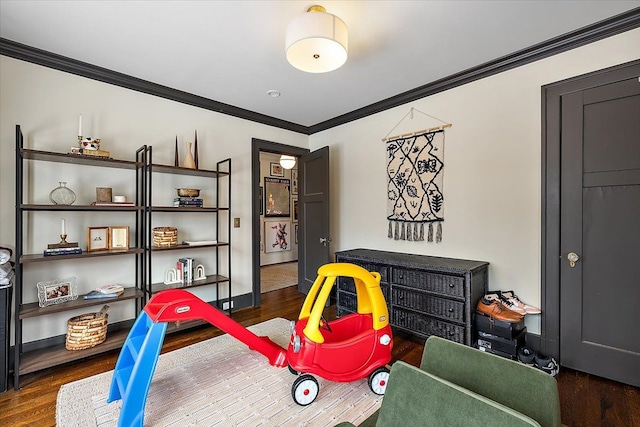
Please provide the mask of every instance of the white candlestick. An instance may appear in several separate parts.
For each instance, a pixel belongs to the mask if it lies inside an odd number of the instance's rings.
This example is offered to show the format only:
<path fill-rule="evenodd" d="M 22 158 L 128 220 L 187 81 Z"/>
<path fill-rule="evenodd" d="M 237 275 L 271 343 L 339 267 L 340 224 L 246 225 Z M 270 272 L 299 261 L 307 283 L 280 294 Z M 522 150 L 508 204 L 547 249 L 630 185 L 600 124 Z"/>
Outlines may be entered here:
<path fill-rule="evenodd" d="M 66 219 L 62 218 L 61 227 L 61 233 L 62 235 L 66 235 L 66 231 L 65 220 Z"/>
<path fill-rule="evenodd" d="M 82 115 L 79 115 L 79 121 L 78 136 L 82 136 Z"/>

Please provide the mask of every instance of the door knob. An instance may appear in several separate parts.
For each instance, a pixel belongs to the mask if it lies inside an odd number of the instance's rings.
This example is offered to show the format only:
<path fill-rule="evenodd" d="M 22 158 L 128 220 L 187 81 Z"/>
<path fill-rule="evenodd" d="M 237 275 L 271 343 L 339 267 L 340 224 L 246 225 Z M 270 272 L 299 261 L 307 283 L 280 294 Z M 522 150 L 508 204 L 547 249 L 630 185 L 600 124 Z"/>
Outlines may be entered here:
<path fill-rule="evenodd" d="M 327 246 L 332 240 L 331 238 L 320 238 L 320 242 L 323 246 Z"/>
<path fill-rule="evenodd" d="M 576 264 L 576 263 L 579 259 L 579 257 L 576 253 L 572 252 L 570 252 L 569 254 L 568 252 L 567 259 L 569 260 L 569 264 L 571 268 L 574 268 Z"/>

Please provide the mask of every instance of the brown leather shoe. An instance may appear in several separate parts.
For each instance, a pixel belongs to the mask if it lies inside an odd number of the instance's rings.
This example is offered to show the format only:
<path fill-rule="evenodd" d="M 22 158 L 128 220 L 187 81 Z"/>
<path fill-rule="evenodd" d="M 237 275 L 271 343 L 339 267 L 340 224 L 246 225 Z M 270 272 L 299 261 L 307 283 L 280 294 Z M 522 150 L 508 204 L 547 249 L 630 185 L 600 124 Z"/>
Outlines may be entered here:
<path fill-rule="evenodd" d="M 511 310 L 501 303 L 499 297 L 495 294 L 487 294 L 477 303 L 476 311 L 481 314 L 487 315 L 498 320 L 514 323 L 519 322 L 524 316 Z"/>

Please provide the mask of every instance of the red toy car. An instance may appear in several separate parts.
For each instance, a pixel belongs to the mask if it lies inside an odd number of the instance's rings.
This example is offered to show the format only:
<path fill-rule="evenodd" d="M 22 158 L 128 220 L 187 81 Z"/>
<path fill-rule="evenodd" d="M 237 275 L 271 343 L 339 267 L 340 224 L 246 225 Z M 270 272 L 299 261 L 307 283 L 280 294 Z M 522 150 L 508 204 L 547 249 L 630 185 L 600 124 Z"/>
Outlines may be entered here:
<path fill-rule="evenodd" d="M 287 352 L 287 361 L 292 372 L 301 373 L 292 386 L 292 398 L 300 405 L 307 405 L 314 401 L 319 391 L 318 383 L 311 373 L 334 382 L 349 382 L 368 377 L 371 390 L 375 393 L 381 395 L 385 392 L 389 371 L 385 364 L 390 362 L 393 342 L 391 328 L 389 324 L 387 306 L 380 287 L 380 273 L 370 272 L 356 265 L 345 263 L 326 264 L 318 269 L 318 275 L 305 300 L 297 322 L 292 322 L 292 333 Z M 357 295 L 357 312 L 329 322 L 324 319 L 322 313 L 334 282 L 339 275 L 353 278 Z"/>

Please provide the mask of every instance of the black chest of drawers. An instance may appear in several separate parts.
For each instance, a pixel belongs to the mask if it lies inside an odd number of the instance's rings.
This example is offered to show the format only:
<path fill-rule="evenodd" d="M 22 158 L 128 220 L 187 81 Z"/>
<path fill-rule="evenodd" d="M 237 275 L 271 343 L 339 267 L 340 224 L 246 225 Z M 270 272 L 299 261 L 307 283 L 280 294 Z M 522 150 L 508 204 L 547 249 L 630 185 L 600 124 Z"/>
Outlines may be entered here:
<path fill-rule="evenodd" d="M 381 286 L 388 306 L 391 326 L 423 338 L 434 335 L 472 346 L 472 314 L 479 299 L 488 291 L 488 262 L 446 258 L 363 249 L 355 249 L 335 253 L 336 262 L 346 262 L 356 264 L 370 271 L 375 271 L 381 273 Z M 340 277 L 337 286 L 337 313 L 339 317 L 357 310 L 357 300 L 353 279 Z"/>

